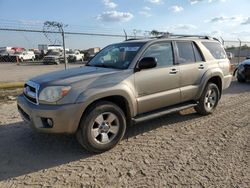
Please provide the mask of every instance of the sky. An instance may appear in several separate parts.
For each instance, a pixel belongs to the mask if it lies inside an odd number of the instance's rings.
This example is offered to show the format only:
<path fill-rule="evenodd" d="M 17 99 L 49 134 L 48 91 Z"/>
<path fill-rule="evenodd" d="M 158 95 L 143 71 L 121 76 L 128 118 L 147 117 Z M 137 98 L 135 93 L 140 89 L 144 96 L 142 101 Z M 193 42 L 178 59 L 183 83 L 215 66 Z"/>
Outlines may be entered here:
<path fill-rule="evenodd" d="M 28 0 L 0 0 L 0 28 L 9 28 L 42 29 L 44 21 L 54 21 L 61 22 L 67 26 L 64 30 L 69 31 L 93 33 L 116 34 L 123 34 L 124 29 L 128 35 L 144 36 L 148 31 L 156 30 L 178 34 L 200 34 L 221 37 L 225 40 L 239 40 L 250 41 L 250 0 L 73 0 L 44 0 L 40 1 Z M 39 34 L 19 32 L 12 32 L 0 31 L 0 46 L 23 46 L 29 48 L 37 48 L 37 44 L 49 44 L 57 38 L 60 44 L 60 36 L 54 34 L 49 36 L 45 37 L 43 33 Z M 110 37 L 84 36 L 71 36 L 66 36 L 66 46 L 70 48 L 88 48 L 98 46 L 103 47 L 111 43 L 124 40 L 124 38 Z"/>

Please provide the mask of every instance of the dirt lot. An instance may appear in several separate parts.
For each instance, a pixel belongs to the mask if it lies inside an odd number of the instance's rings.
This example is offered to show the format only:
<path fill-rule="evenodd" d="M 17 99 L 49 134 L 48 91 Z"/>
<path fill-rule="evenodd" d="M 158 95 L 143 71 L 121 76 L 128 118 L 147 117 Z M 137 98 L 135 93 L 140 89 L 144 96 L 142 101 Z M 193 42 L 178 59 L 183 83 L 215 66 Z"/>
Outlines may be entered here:
<path fill-rule="evenodd" d="M 233 82 L 231 87 L 225 92 L 217 109 L 213 115 L 202 117 L 198 115 L 191 109 L 176 114 L 168 115 L 162 118 L 137 125 L 129 129 L 126 138 L 117 147 L 110 151 L 99 155 L 92 155 L 83 150 L 73 136 L 39 134 L 30 129 L 20 118 L 17 112 L 15 102 L 11 101 L 0 104 L 0 187 L 52 187 L 168 187 L 250 187 L 250 85 Z"/>
<path fill-rule="evenodd" d="M 63 70 L 65 69 L 64 64 L 56 65 L 44 65 L 41 63 L 20 63 L 20 65 L 19 66 L 14 63 L 0 63 L 0 68 L 1 72 L 0 77 L 0 82 L 11 82 L 24 81 L 24 82 L 33 77 L 41 74 L 55 71 L 59 70 Z M 80 63 L 70 63 L 67 65 L 69 69 L 70 68 L 71 68 L 83 66 L 82 62 L 78 62 Z"/>

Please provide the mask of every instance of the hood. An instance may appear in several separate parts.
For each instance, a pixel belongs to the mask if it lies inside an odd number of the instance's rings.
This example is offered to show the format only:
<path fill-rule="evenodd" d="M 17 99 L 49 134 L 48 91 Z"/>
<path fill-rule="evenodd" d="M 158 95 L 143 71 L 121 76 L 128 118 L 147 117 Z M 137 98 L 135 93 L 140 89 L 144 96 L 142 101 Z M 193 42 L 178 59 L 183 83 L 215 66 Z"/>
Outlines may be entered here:
<path fill-rule="evenodd" d="M 250 65 L 250 59 L 246 59 L 248 60 L 245 60 L 239 64 L 246 65 Z"/>
<path fill-rule="evenodd" d="M 108 75 L 116 73 L 121 71 L 123 70 L 95 67 L 85 66 L 83 67 L 75 68 L 59 71 L 49 73 L 38 76 L 31 79 L 33 81 L 41 85 L 65 85 L 69 85 L 74 83 L 92 78 L 97 78 L 106 75 Z"/>

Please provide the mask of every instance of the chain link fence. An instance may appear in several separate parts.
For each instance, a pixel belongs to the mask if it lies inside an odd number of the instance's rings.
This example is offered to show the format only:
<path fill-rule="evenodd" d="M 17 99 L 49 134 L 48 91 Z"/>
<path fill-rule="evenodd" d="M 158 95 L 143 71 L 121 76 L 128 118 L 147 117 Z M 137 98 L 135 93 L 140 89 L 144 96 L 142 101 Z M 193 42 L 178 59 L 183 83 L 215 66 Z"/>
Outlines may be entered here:
<path fill-rule="evenodd" d="M 127 38 L 135 38 L 150 37 L 150 31 L 135 30 L 127 31 L 129 32 L 122 31 L 100 30 L 100 32 L 94 31 L 90 29 L 85 32 L 71 32 L 69 27 L 62 30 L 48 30 L 46 31 L 42 29 L 32 28 L 25 29 L 16 27 L 16 28 L 0 28 L 0 63 L 12 62 L 17 63 L 25 62 L 49 64 L 50 63 L 65 63 L 65 69 L 67 63 L 85 63 L 90 59 L 102 48 L 109 44 L 123 41 Z M 247 58 L 250 58 L 250 42 L 238 40 L 224 40 L 221 38 L 222 43 L 232 64 L 236 65 L 240 62 Z M 65 51 L 63 47 L 63 41 L 65 41 Z M 116 32 L 118 34 L 109 34 Z M 53 51 L 59 51 L 56 53 Z"/>
<path fill-rule="evenodd" d="M 93 56 L 102 48 L 109 44 L 124 41 L 128 37 L 133 37 L 131 36 L 127 36 L 124 34 L 90 33 L 85 32 L 73 32 L 65 31 L 61 32 L 57 31 L 48 31 L 29 29 L 12 29 L 0 28 L 0 62 L 2 63 L 13 62 L 18 63 L 25 62 L 42 63 L 47 64 L 46 60 L 50 60 L 45 56 L 50 56 L 51 60 L 52 58 L 57 59 L 61 62 L 67 64 L 67 63 L 86 62 Z M 63 42 L 66 42 L 64 47 Z"/>
<path fill-rule="evenodd" d="M 223 41 L 223 44 L 225 49 L 232 64 L 239 64 L 239 63 L 247 58 L 250 58 L 250 42 L 238 40 L 236 41 Z"/>

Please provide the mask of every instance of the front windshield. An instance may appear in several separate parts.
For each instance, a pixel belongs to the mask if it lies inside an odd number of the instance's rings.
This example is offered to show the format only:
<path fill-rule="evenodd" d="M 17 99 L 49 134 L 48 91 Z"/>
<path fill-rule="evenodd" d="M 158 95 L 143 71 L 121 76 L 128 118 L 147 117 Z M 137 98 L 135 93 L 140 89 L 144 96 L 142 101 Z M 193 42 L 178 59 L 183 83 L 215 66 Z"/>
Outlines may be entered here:
<path fill-rule="evenodd" d="M 60 53 L 55 51 L 52 51 L 47 54 L 49 55 L 56 55 L 54 56 L 60 55 Z"/>
<path fill-rule="evenodd" d="M 98 53 L 87 65 L 90 66 L 103 67 L 107 68 L 124 69 L 128 68 L 128 67 L 132 61 L 139 50 L 140 50 L 144 43 L 138 43 L 132 42 L 134 43 L 123 43 L 115 44 L 108 46 Z"/>
<path fill-rule="evenodd" d="M 74 51 L 67 51 L 66 54 L 72 55 L 73 53 L 74 55 Z"/>

